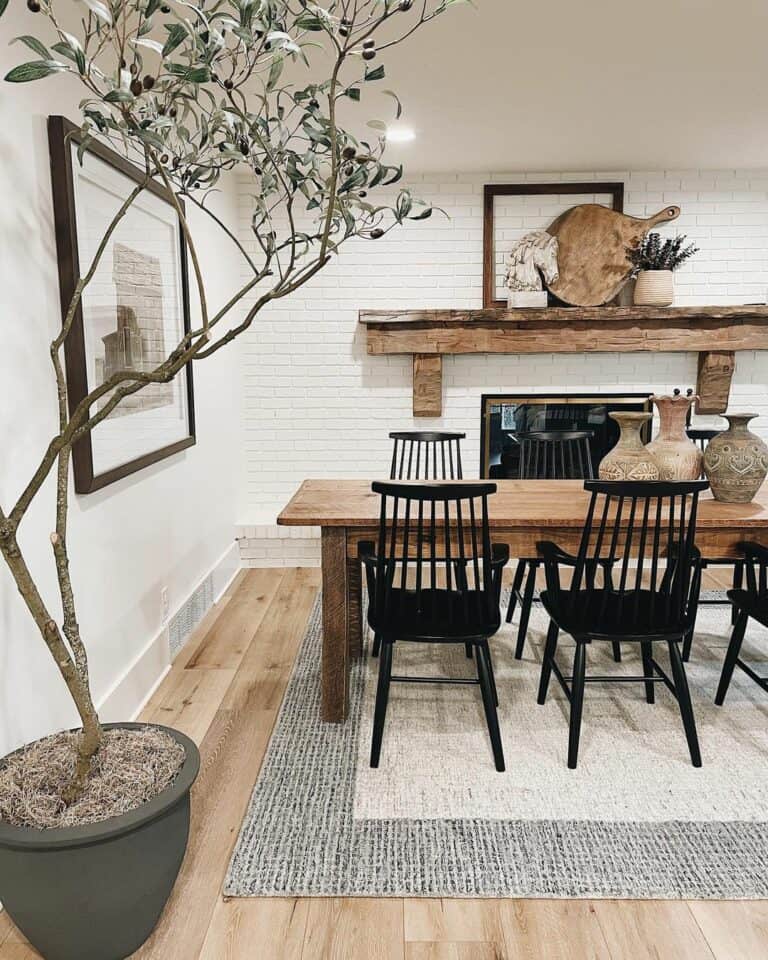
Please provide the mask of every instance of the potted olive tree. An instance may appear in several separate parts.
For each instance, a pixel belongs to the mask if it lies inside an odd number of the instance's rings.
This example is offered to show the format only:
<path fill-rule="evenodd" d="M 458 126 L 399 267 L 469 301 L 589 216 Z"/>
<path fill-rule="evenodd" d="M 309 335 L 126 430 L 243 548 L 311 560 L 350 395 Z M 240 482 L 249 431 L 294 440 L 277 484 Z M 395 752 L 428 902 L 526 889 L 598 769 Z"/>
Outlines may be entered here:
<path fill-rule="evenodd" d="M 38 33 L 18 38 L 35 56 L 12 69 L 5 79 L 16 84 L 68 73 L 78 77 L 84 90 L 77 130 L 81 153 L 94 141 L 105 142 L 140 169 L 141 177 L 116 210 L 90 264 L 85 264 L 49 352 L 57 389 L 58 428 L 14 503 L 0 505 L 0 553 L 77 707 L 82 726 L 30 744 L 0 761 L 0 900 L 35 947 L 52 960 L 110 960 L 133 953 L 153 929 L 175 881 L 185 851 L 189 824 L 189 793 L 200 763 L 195 745 L 178 731 L 140 724 L 101 725 L 90 693 L 87 648 L 79 628 L 66 541 L 72 447 L 110 415 L 121 402 L 152 384 L 168 383 L 187 366 L 213 355 L 251 326 L 265 306 L 293 293 L 326 265 L 344 242 L 354 237 L 374 241 L 405 220 L 425 220 L 433 210 L 397 185 L 403 169 L 384 162 L 385 137 L 372 132 L 369 142 L 339 123 L 340 111 L 354 110 L 368 88 L 386 76 L 381 55 L 460 0 L 264 0 L 27 0 L 27 7 L 41 19 Z M 153 183 L 161 183 L 173 200 L 187 247 L 200 305 L 200 320 L 151 370 L 116 369 L 74 406 L 68 402 L 63 352 L 85 292 L 133 202 Z M 209 311 L 203 276 L 186 213 L 193 206 L 222 236 L 222 256 L 239 256 L 248 276 L 219 311 Z M 20 546 L 17 532 L 50 474 L 55 474 L 55 527 L 50 537 L 59 598 L 43 597 Z M 252 244 L 246 243 L 210 210 L 209 195 L 223 174 L 236 169 L 252 179 Z M 389 188 L 389 204 L 377 204 L 371 195 L 379 186 Z M 383 129 L 381 120 L 371 120 L 372 131 Z M 388 90 L 398 115 L 399 99 Z M 10 0 L 0 0 L 1 15 Z"/>

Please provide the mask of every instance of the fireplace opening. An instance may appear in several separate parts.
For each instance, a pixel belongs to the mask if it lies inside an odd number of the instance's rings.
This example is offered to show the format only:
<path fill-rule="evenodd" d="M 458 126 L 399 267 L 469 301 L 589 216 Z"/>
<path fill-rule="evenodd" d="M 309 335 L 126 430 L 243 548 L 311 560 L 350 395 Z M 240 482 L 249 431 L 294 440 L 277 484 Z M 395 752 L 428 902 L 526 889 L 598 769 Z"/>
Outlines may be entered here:
<path fill-rule="evenodd" d="M 607 452 L 616 444 L 619 434 L 618 424 L 607 415 L 613 411 L 651 412 L 650 393 L 637 393 L 493 395 L 483 395 L 481 401 L 480 477 L 494 479 L 517 479 L 520 474 L 521 447 L 519 435 L 539 431 L 587 431 L 592 434 L 589 442 L 592 461 L 596 473 L 598 465 Z M 644 428 L 644 443 L 650 440 L 650 422 Z"/>

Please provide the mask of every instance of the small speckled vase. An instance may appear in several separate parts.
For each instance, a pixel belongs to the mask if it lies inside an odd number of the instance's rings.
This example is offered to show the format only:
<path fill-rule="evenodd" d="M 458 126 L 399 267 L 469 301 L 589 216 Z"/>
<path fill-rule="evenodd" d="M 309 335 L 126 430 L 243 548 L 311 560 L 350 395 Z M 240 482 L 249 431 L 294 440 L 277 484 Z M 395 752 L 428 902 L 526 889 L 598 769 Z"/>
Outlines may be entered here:
<path fill-rule="evenodd" d="M 657 437 L 647 446 L 647 450 L 651 453 L 659 468 L 659 479 L 666 481 L 686 481 L 698 479 L 702 473 L 702 454 L 699 448 L 686 434 L 685 429 L 688 412 L 697 398 L 692 395 L 683 396 L 680 392 L 673 395 L 652 396 L 651 399 L 658 411 L 660 420 L 660 428 Z"/>
<path fill-rule="evenodd" d="M 748 429 L 748 423 L 758 415 L 749 413 L 724 414 L 730 428 L 712 439 L 705 450 L 704 459 L 704 470 L 715 498 L 720 501 L 738 503 L 750 502 L 762 485 L 768 473 L 768 447 L 762 439 Z"/>
<path fill-rule="evenodd" d="M 642 428 L 652 417 L 651 413 L 631 412 L 610 412 L 609 416 L 619 424 L 620 434 L 618 442 L 600 463 L 598 473 L 600 480 L 626 480 L 649 481 L 659 479 L 659 469 L 655 461 L 642 441 L 640 433 Z"/>

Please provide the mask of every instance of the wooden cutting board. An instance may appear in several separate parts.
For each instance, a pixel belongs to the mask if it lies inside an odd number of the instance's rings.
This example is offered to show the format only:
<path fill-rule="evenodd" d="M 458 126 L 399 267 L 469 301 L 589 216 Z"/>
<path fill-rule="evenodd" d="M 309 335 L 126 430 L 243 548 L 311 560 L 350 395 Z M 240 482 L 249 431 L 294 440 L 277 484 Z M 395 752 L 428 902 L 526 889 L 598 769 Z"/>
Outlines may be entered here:
<path fill-rule="evenodd" d="M 560 215 L 546 230 L 557 238 L 559 246 L 558 256 L 559 276 L 556 282 L 548 284 L 548 289 L 566 304 L 581 306 L 595 306 L 604 304 L 613 299 L 628 280 L 633 267 L 627 255 L 627 248 L 636 247 L 645 234 L 655 226 L 676 219 L 680 213 L 680 207 L 669 206 L 647 220 L 632 217 L 598 204 L 583 204 L 571 208 Z"/>

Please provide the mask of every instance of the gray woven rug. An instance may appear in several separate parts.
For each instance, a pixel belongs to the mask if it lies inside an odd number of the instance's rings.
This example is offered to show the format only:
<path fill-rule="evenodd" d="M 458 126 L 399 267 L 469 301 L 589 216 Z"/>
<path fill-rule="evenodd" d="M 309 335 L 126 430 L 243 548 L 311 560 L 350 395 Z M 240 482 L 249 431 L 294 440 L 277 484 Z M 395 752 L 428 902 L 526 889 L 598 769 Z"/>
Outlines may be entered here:
<path fill-rule="evenodd" d="M 507 773 L 494 771 L 477 687 L 393 685 L 380 767 L 371 771 L 368 762 L 377 662 L 368 655 L 352 667 L 350 716 L 345 725 L 322 724 L 319 713 L 320 607 L 314 609 L 230 865 L 224 891 L 227 896 L 321 896 L 759 898 L 768 897 L 768 696 L 737 670 L 724 708 L 714 708 L 713 698 L 730 630 L 728 607 L 701 606 L 689 677 L 705 766 L 697 771 L 690 764 L 676 702 L 660 684 L 655 705 L 645 703 L 642 685 L 596 684 L 587 688 L 579 769 L 566 769 L 567 713 L 564 698 L 554 681 L 547 705 L 538 707 L 535 698 L 546 619 L 536 604 L 524 660 L 513 660 L 514 626 L 506 626 L 493 641 Z M 468 676 L 473 668 L 462 651 L 403 644 L 395 650 L 396 671 Z M 612 663 L 608 651 L 592 645 L 587 670 L 639 672 L 635 652 L 628 648 L 621 666 Z M 744 656 L 768 674 L 768 632 L 753 626 L 745 642 Z M 560 654 L 567 673 L 572 649 L 564 639 Z"/>

